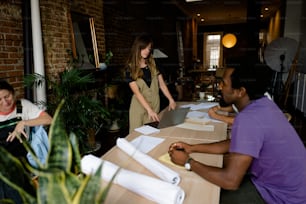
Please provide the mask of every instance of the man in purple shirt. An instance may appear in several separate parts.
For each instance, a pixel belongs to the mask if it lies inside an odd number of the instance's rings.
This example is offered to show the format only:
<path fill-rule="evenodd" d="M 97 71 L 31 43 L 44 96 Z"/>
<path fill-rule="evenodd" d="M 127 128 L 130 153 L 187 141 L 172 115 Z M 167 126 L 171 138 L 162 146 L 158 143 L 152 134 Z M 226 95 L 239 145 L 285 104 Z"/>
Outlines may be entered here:
<path fill-rule="evenodd" d="M 266 203 L 277 204 L 284 203 L 289 204 L 306 203 L 306 149 L 300 138 L 292 126 L 287 120 L 282 112 L 275 103 L 264 96 L 269 78 L 265 75 L 263 71 L 268 68 L 264 65 L 258 64 L 251 65 L 237 64 L 236 68 L 227 68 L 224 74 L 220 87 L 223 98 L 228 104 L 233 104 L 238 108 L 239 112 L 234 121 L 231 134 L 232 139 L 210 144 L 200 144 L 190 145 L 183 142 L 177 142 L 172 144 L 169 148 L 169 154 L 173 162 L 180 165 L 185 165 L 186 169 L 193 171 L 205 179 L 221 187 L 220 203 L 233 203 L 237 204 L 254 203 Z M 190 157 L 189 154 L 194 152 L 222 154 L 226 155 L 223 168 L 209 166 L 199 162 Z"/>

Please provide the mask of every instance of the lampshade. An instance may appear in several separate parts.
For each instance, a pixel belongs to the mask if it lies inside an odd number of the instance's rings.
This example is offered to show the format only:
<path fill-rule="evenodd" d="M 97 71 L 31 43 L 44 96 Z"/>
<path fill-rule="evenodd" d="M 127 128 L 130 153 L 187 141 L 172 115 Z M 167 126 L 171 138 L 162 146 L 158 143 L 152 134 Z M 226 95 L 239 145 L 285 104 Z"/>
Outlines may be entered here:
<path fill-rule="evenodd" d="M 153 58 L 168 58 L 168 56 L 159 49 L 153 49 Z"/>
<path fill-rule="evenodd" d="M 229 33 L 225 35 L 224 35 L 222 39 L 222 43 L 224 47 L 229 48 L 230 48 L 234 47 L 237 41 L 237 39 L 235 35 L 230 33 Z"/>

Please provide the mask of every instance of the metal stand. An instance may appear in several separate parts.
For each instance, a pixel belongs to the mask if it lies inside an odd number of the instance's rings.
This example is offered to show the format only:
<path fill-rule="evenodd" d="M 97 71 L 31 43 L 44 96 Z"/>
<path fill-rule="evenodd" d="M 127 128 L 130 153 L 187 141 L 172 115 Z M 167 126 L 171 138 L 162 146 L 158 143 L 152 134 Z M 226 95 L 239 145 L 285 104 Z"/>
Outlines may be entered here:
<path fill-rule="evenodd" d="M 285 55 L 283 53 L 281 56 L 280 54 L 281 65 L 280 63 L 281 68 L 280 72 L 278 72 L 276 71 L 274 75 L 272 87 L 272 94 L 274 101 L 278 103 L 282 95 L 282 93 L 284 88 L 283 79 L 282 81 L 284 70 L 284 68 L 283 63 L 285 59 Z"/>

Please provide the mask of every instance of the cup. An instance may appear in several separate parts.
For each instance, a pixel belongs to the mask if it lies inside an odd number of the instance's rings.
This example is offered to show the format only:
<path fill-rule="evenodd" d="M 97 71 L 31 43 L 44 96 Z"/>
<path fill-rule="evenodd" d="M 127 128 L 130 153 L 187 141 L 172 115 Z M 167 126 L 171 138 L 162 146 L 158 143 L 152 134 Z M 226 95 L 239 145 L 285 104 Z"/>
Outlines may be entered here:
<path fill-rule="evenodd" d="M 199 92 L 199 96 L 201 100 L 203 100 L 205 96 L 205 92 Z"/>

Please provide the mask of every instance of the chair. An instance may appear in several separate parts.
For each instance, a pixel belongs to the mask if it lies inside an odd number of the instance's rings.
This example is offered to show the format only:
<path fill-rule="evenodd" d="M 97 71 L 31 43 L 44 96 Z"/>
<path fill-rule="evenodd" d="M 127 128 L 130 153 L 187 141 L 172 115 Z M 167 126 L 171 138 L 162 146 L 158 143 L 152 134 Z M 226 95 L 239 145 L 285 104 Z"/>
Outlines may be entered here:
<path fill-rule="evenodd" d="M 289 123 L 292 118 L 291 114 L 287 112 L 284 112 L 284 114 L 288 121 L 289 121 Z"/>

